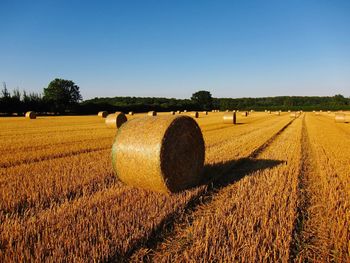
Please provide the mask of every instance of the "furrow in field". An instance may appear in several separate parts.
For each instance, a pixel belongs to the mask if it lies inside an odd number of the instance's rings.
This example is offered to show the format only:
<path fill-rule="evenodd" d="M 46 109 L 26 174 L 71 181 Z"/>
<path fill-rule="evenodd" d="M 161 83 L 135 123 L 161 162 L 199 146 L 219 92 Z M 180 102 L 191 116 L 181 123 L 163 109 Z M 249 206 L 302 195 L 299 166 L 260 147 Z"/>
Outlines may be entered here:
<path fill-rule="evenodd" d="M 48 260 L 62 261 L 74 255 L 74 260 L 85 261 L 119 259 L 128 255 L 138 247 L 148 242 L 151 237 L 156 236 L 169 224 L 175 220 L 185 209 L 187 204 L 191 206 L 199 200 L 209 186 L 205 185 L 175 195 L 167 196 L 122 185 L 110 185 L 112 186 L 89 196 L 84 196 L 74 200 L 68 200 L 61 204 L 39 212 L 29 218 L 13 217 L 5 220 L 1 226 L 0 241 L 2 248 L 0 259 L 5 260 L 12 257 L 19 261 Z M 238 159 L 247 157 L 287 124 L 289 120 L 285 119 L 283 123 L 279 122 L 262 129 L 260 136 L 253 136 L 249 141 L 243 144 L 250 144 L 250 150 L 244 149 Z M 209 162 L 214 163 L 217 156 L 211 155 Z M 231 146 L 220 146 L 223 148 Z"/>
<path fill-rule="evenodd" d="M 169 227 L 169 232 L 155 242 L 151 241 L 145 246 L 138 249 L 129 260 L 136 261 L 167 262 L 171 261 L 180 262 L 227 262 L 244 261 L 257 262 L 266 260 L 287 262 L 289 257 L 288 252 L 295 215 L 295 209 L 297 196 L 296 189 L 299 163 L 301 128 L 301 120 L 297 120 L 286 129 L 274 136 L 274 139 L 252 154 L 257 159 L 247 159 L 235 168 L 228 171 L 222 179 L 213 184 L 210 194 L 203 198 L 201 204 L 181 217 L 177 223 Z"/>
<path fill-rule="evenodd" d="M 350 145 L 350 139 L 339 129 L 335 123 L 326 121 L 322 118 L 309 114 L 306 120 L 307 133 L 309 141 L 309 159 L 312 164 L 312 171 L 306 174 L 306 186 L 308 205 L 305 212 L 307 216 L 303 221 L 302 227 L 299 234 L 299 241 L 295 256 L 296 261 L 303 262 L 349 262 L 350 258 L 350 227 L 349 223 L 350 217 L 350 177 L 349 162 L 350 148 L 344 145 Z"/>

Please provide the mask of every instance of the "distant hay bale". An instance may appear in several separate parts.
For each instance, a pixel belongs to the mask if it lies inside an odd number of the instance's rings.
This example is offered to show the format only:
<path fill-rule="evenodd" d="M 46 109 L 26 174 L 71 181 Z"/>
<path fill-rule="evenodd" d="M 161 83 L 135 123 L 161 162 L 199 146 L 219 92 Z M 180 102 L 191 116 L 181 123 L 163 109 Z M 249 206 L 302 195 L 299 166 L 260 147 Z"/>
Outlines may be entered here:
<path fill-rule="evenodd" d="M 248 112 L 242 112 L 241 115 L 247 117 L 248 116 Z"/>
<path fill-rule="evenodd" d="M 298 113 L 294 112 L 291 112 L 290 115 L 291 118 L 297 118 L 298 117 Z"/>
<path fill-rule="evenodd" d="M 113 114 L 110 114 L 106 117 L 105 122 L 106 126 L 109 128 L 119 128 L 121 127 L 123 123 L 127 122 L 127 118 L 124 113 L 120 112 L 117 112 Z"/>
<path fill-rule="evenodd" d="M 149 111 L 148 114 L 148 116 L 156 116 L 157 114 L 157 112 L 153 111 Z"/>
<path fill-rule="evenodd" d="M 288 113 L 292 112 L 290 111 L 292 110 L 288 110 Z"/>
<path fill-rule="evenodd" d="M 227 112 L 229 112 L 229 110 L 224 111 Z"/>
<path fill-rule="evenodd" d="M 344 114 L 346 113 L 336 113 L 335 116 L 335 122 L 338 123 L 349 123 L 350 121 L 350 117 L 346 115 Z"/>
<path fill-rule="evenodd" d="M 208 111 L 204 111 L 203 113 L 204 115 L 208 115 Z"/>
<path fill-rule="evenodd" d="M 175 111 L 170 111 L 171 116 L 172 115 L 175 115 Z"/>
<path fill-rule="evenodd" d="M 188 110 L 184 110 L 184 113 L 188 112 L 186 111 Z"/>
<path fill-rule="evenodd" d="M 128 114 L 132 116 L 133 114 L 134 116 L 134 112 L 132 111 L 131 110 Z"/>
<path fill-rule="evenodd" d="M 223 117 L 223 123 L 226 124 L 236 124 L 236 112 L 227 112 L 229 113 L 225 113 Z"/>
<path fill-rule="evenodd" d="M 26 111 L 25 118 L 30 119 L 36 119 L 36 113 L 33 111 L 28 111 L 27 113 Z"/>
<path fill-rule="evenodd" d="M 181 111 L 179 110 L 175 112 L 178 114 L 181 114 Z"/>
<path fill-rule="evenodd" d="M 202 181 L 201 173 L 204 164 L 205 148 L 202 132 L 194 119 L 188 116 L 181 116 L 163 115 L 155 117 L 145 117 L 132 120 L 126 123 L 118 132 L 112 148 L 112 161 L 114 170 L 118 179 L 126 184 L 137 187 L 165 193 L 179 192 L 190 187 L 198 185 Z"/>
<path fill-rule="evenodd" d="M 275 114 L 275 115 L 280 116 L 281 111 L 280 113 L 280 111 L 276 111 Z"/>
<path fill-rule="evenodd" d="M 108 113 L 107 111 L 101 111 L 99 112 L 98 113 L 98 117 L 105 118 L 107 117 Z"/>
<path fill-rule="evenodd" d="M 199 118 L 199 113 L 197 112 L 191 112 L 191 114 L 190 115 L 195 118 Z"/>

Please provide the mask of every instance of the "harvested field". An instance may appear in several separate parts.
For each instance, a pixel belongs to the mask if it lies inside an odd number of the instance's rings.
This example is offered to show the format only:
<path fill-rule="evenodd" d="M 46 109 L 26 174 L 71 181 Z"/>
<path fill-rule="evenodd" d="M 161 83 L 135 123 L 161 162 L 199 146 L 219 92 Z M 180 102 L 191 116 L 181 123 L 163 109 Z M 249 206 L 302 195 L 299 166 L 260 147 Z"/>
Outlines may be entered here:
<path fill-rule="evenodd" d="M 117 130 L 107 128 L 103 119 L 96 116 L 68 117 L 39 117 L 34 121 L 29 121 L 24 118 L 0 118 L 0 190 L 0 262 L 90 262 L 94 261 L 202 262 L 277 262 L 350 262 L 350 168 L 350 123 L 334 123 L 334 113 L 303 113 L 297 118 L 291 118 L 289 112 L 281 112 L 279 116 L 262 112 L 255 112 L 247 117 L 237 114 L 237 126 L 223 123 L 223 112 L 210 112 L 195 119 L 202 131 L 206 150 L 203 176 L 206 183 L 175 194 L 166 195 L 125 185 L 117 180 L 112 168 L 111 151 Z M 128 114 L 128 120 L 148 116 L 144 114 Z M 170 114 L 158 112 L 159 116 Z"/>

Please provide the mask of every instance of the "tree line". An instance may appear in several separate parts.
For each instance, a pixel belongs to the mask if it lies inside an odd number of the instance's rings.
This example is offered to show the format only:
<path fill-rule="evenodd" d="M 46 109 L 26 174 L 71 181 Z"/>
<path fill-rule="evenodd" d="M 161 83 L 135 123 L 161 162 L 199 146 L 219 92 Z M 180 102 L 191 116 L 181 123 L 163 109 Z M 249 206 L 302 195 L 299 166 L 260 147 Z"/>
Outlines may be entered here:
<path fill-rule="evenodd" d="M 0 95 L 0 115 L 11 115 L 15 114 L 22 115 L 27 111 L 35 111 L 41 114 L 95 114 L 102 110 L 111 112 L 120 111 L 127 112 L 131 111 L 138 112 L 146 112 L 151 110 L 160 111 L 186 110 L 191 111 L 209 111 L 213 109 L 226 110 L 291 110 L 350 110 L 350 99 L 339 94 L 334 96 L 325 97 L 287 96 L 255 98 L 213 98 L 210 92 L 203 90 L 193 93 L 191 98 L 187 99 L 182 99 L 155 97 L 109 97 L 95 98 L 83 101 L 80 93 L 80 89 L 72 80 L 56 79 L 50 82 L 47 87 L 43 89 L 43 93 L 28 93 L 15 88 L 11 93 L 4 82 Z"/>

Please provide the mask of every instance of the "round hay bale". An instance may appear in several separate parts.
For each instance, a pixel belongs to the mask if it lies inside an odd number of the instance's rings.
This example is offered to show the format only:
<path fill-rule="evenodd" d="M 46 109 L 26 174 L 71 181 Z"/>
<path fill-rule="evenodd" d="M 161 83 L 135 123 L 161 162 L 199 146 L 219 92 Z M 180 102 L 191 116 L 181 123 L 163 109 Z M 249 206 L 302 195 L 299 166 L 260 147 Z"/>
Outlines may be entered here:
<path fill-rule="evenodd" d="M 99 112 L 98 113 L 98 117 L 105 118 L 107 117 L 108 113 L 107 111 L 101 111 Z"/>
<path fill-rule="evenodd" d="M 184 113 L 187 113 L 187 110 L 184 110 Z"/>
<path fill-rule="evenodd" d="M 170 111 L 170 115 L 175 115 L 175 112 L 174 111 Z"/>
<path fill-rule="evenodd" d="M 203 113 L 204 115 L 208 115 L 208 111 L 204 111 Z"/>
<path fill-rule="evenodd" d="M 120 112 L 117 112 L 113 114 L 109 114 L 106 118 L 105 123 L 108 128 L 119 128 L 121 127 L 123 123 L 127 122 L 127 118 L 124 113 Z"/>
<path fill-rule="evenodd" d="M 247 117 L 248 116 L 248 112 L 242 112 L 241 115 Z"/>
<path fill-rule="evenodd" d="M 132 111 L 131 110 L 128 114 L 132 116 L 133 114 L 134 116 L 134 112 Z"/>
<path fill-rule="evenodd" d="M 199 118 L 199 113 L 197 112 L 191 112 L 191 114 L 190 115 L 195 118 Z"/>
<path fill-rule="evenodd" d="M 343 113 L 336 113 L 335 116 L 335 122 L 338 123 L 346 123 L 350 122 L 350 120 L 349 116 L 348 116 Z"/>
<path fill-rule="evenodd" d="M 30 119 L 36 119 L 36 113 L 33 111 L 28 111 L 27 113 L 26 111 L 25 118 Z"/>
<path fill-rule="evenodd" d="M 236 113 L 234 112 L 228 112 L 230 113 L 225 113 L 223 117 L 223 123 L 226 124 L 236 124 Z"/>
<path fill-rule="evenodd" d="M 118 132 L 112 148 L 112 161 L 114 170 L 118 179 L 126 184 L 137 187 L 165 193 L 177 192 L 199 184 L 202 180 L 201 173 L 204 164 L 205 148 L 202 132 L 194 119 L 188 116 L 182 116 L 162 115 L 164 116 L 138 118 L 127 122 Z"/>
<path fill-rule="evenodd" d="M 295 112 L 291 112 L 293 113 L 290 113 L 290 117 L 293 118 L 297 118 L 298 116 L 299 115 Z"/>
<path fill-rule="evenodd" d="M 156 116 L 157 114 L 157 112 L 153 111 L 149 111 L 148 114 L 148 116 Z"/>
<path fill-rule="evenodd" d="M 280 116 L 280 112 L 278 110 L 277 112 L 276 110 L 275 115 Z"/>
<path fill-rule="evenodd" d="M 179 110 L 175 112 L 178 114 L 181 114 L 181 111 Z"/>

